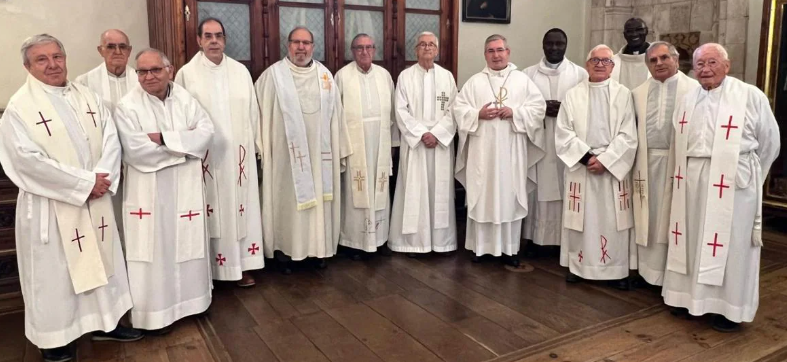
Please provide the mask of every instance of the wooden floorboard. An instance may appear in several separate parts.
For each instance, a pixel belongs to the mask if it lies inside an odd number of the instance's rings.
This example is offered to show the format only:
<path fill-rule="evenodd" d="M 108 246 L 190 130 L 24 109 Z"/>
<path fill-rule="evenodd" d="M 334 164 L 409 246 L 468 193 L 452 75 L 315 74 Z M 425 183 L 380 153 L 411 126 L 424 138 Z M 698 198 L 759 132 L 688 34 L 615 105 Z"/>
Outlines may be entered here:
<path fill-rule="evenodd" d="M 601 282 L 564 283 L 565 272 L 554 253 L 526 262 L 534 268 L 528 272 L 513 272 L 492 259 L 479 264 L 470 263 L 471 254 L 460 249 L 449 256 L 425 255 L 415 259 L 399 254 L 390 257 L 375 256 L 363 261 L 353 261 L 341 255 L 331 259 L 327 269 L 318 270 L 306 263 L 298 265 L 291 276 L 280 275 L 274 268 L 254 272 L 258 283 L 254 288 L 241 289 L 228 282 L 216 283 L 212 306 L 206 315 L 190 317 L 176 323 L 172 333 L 132 343 L 92 342 L 87 335 L 75 342 L 79 362 L 137 361 L 256 362 L 376 362 L 445 361 L 478 362 L 590 361 L 605 362 L 653 361 L 686 362 L 704 361 L 767 362 L 787 361 L 787 236 L 767 230 L 762 255 L 760 282 L 760 305 L 755 322 L 745 324 L 740 333 L 724 334 L 713 331 L 709 317 L 686 319 L 672 316 L 662 302 L 657 288 L 641 288 L 622 292 Z M 0 362 L 14 361 L 41 362 L 39 350 L 24 338 L 24 315 L 22 311 L 0 313 Z"/>

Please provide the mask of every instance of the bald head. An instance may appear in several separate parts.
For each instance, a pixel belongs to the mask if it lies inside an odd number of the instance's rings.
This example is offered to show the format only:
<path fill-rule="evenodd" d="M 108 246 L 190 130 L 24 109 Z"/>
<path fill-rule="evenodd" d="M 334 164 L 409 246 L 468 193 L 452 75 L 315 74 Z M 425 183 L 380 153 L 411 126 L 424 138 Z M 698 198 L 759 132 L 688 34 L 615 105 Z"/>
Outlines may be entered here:
<path fill-rule="evenodd" d="M 106 44 L 109 40 L 121 39 L 128 45 L 130 45 L 130 41 L 127 35 L 122 31 L 118 29 L 109 29 L 102 33 L 100 37 L 100 44 L 102 45 Z"/>
<path fill-rule="evenodd" d="M 97 48 L 98 52 L 103 58 L 108 71 L 120 77 L 125 72 L 132 49 L 128 36 L 123 31 L 116 29 L 111 29 L 102 33 L 100 37 L 100 44 Z"/>

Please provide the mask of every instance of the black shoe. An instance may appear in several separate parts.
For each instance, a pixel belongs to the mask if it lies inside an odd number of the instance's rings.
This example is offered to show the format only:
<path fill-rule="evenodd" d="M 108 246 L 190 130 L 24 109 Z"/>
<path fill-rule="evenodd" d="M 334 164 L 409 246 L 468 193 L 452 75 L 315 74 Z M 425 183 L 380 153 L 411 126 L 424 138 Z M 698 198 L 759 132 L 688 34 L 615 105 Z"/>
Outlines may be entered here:
<path fill-rule="evenodd" d="M 634 275 L 629 278 L 630 282 L 630 286 L 633 288 L 646 288 L 650 286 L 650 284 L 640 275 Z"/>
<path fill-rule="evenodd" d="M 451 251 L 447 251 L 449 252 L 436 252 L 439 256 L 444 257 L 449 257 L 453 256 L 453 252 Z"/>
<path fill-rule="evenodd" d="M 328 265 L 327 264 L 327 259 L 323 258 L 316 258 L 314 261 L 314 267 L 318 269 L 326 269 Z"/>
<path fill-rule="evenodd" d="M 118 325 L 113 331 L 107 332 L 100 331 L 96 331 L 92 333 L 92 341 L 106 341 L 129 342 L 137 341 L 141 339 L 145 336 L 142 331 L 132 328 L 122 326 Z"/>
<path fill-rule="evenodd" d="M 277 266 L 281 274 L 286 275 L 292 275 L 291 262 L 279 262 Z"/>
<path fill-rule="evenodd" d="M 474 255 L 471 260 L 474 263 L 481 263 L 481 257 L 476 255 Z"/>
<path fill-rule="evenodd" d="M 676 317 L 684 317 L 690 315 L 688 308 L 674 307 L 670 309 L 670 314 Z"/>
<path fill-rule="evenodd" d="M 408 253 L 406 254 L 408 258 L 412 258 L 414 259 L 418 258 L 418 254 L 416 253 Z"/>
<path fill-rule="evenodd" d="M 170 325 L 159 329 L 151 330 L 144 330 L 143 333 L 148 336 L 163 336 L 168 334 L 173 331 L 172 325 Z"/>
<path fill-rule="evenodd" d="M 350 259 L 354 261 L 362 261 L 364 258 L 364 256 L 361 251 L 355 251 L 350 255 Z"/>
<path fill-rule="evenodd" d="M 535 244 L 532 240 L 526 240 L 526 245 L 524 249 L 524 257 L 533 259 L 539 257 L 539 252 L 540 246 Z"/>
<path fill-rule="evenodd" d="M 712 327 L 716 331 L 724 333 L 729 333 L 736 332 L 740 330 L 740 323 L 733 322 L 721 315 L 717 315 L 714 319 Z"/>
<path fill-rule="evenodd" d="M 622 278 L 624 279 L 608 281 L 608 284 L 619 290 L 625 291 L 629 291 L 630 289 L 630 284 L 628 278 Z"/>
<path fill-rule="evenodd" d="M 383 256 L 392 256 L 393 252 L 392 251 L 388 246 L 387 243 L 377 249 L 377 253 Z"/>
<path fill-rule="evenodd" d="M 505 264 L 512 267 L 517 268 L 520 266 L 520 261 L 518 256 L 517 255 L 511 256 L 504 255 L 503 258 L 504 264 Z"/>
<path fill-rule="evenodd" d="M 51 349 L 40 349 L 42 356 L 44 361 L 49 362 L 64 362 L 73 360 L 73 355 L 69 347 L 65 346 Z"/>
<path fill-rule="evenodd" d="M 566 282 L 569 283 L 577 283 L 581 281 L 583 279 L 577 275 L 573 274 L 574 273 L 569 272 L 565 279 Z"/>

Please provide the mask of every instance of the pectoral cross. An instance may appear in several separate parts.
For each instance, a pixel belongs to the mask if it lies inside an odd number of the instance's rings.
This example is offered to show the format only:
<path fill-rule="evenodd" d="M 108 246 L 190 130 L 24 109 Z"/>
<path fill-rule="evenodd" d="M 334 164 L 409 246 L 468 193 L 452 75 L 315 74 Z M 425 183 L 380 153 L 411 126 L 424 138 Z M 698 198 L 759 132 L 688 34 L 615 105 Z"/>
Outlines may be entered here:
<path fill-rule="evenodd" d="M 363 191 L 363 182 L 365 181 L 365 177 L 361 174 L 361 171 L 357 171 L 356 174 L 356 175 L 353 180 L 357 182 L 357 190 L 359 191 Z"/>
<path fill-rule="evenodd" d="M 323 80 L 323 89 L 330 90 L 331 90 L 331 79 L 328 75 L 327 73 L 324 73 L 321 79 Z"/>
<path fill-rule="evenodd" d="M 502 103 L 506 100 L 507 100 L 507 96 L 508 90 L 504 87 L 500 87 L 498 94 L 495 96 L 495 100 L 494 104 L 497 109 L 499 109 L 504 107 L 506 106 Z"/>
<path fill-rule="evenodd" d="M 436 99 L 436 100 L 441 102 L 441 110 L 445 111 L 445 103 L 449 101 L 450 99 L 445 94 L 445 92 L 441 92 L 441 95 L 437 96 Z"/>

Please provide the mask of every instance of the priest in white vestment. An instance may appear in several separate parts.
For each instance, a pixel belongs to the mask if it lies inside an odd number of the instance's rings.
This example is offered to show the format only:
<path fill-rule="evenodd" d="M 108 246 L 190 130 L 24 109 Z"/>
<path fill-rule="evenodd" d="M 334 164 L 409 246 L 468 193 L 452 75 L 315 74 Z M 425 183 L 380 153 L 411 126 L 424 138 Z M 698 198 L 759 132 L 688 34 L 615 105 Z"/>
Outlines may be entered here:
<path fill-rule="evenodd" d="M 25 66 L 29 73 L 26 83 L 12 96 L 0 122 L 0 161 L 4 172 L 19 189 L 15 219 L 16 251 L 22 294 L 25 306 L 25 337 L 42 350 L 43 357 L 48 360 L 68 360 L 74 356 L 67 345 L 87 332 L 102 331 L 110 333 L 95 333 L 94 338 L 127 341 L 141 339 L 142 332 L 118 326 L 118 321 L 132 306 L 123 254 L 114 216 L 110 195 L 117 189 L 120 170 L 120 146 L 111 113 L 98 96 L 84 86 L 67 81 L 66 55 L 61 42 L 46 34 L 40 34 L 26 40 L 22 47 Z"/>
<path fill-rule="evenodd" d="M 313 59 L 314 37 L 308 29 L 298 26 L 288 35 L 288 56 L 270 67 L 260 76 L 255 85 L 262 113 L 262 120 L 258 141 L 262 156 L 262 208 L 266 257 L 276 256 L 281 272 L 291 274 L 291 262 L 312 258 L 318 268 L 327 267 L 325 259 L 335 255 L 338 244 L 340 229 L 341 200 L 340 167 L 351 151 L 342 115 L 341 99 L 331 73 L 324 65 Z"/>
<path fill-rule="evenodd" d="M 570 269 L 566 282 L 576 282 L 582 279 L 605 280 L 615 281 L 616 288 L 628 290 L 630 234 L 633 224 L 630 171 L 635 159 L 637 139 L 633 106 L 630 91 L 609 76 L 614 65 L 612 51 L 605 45 L 598 45 L 588 55 L 586 66 L 590 79 L 569 90 L 558 114 L 556 132 L 557 155 L 567 166 L 564 185 L 563 229 L 561 240 L 561 265 Z"/>
<path fill-rule="evenodd" d="M 147 49 L 137 54 L 137 73 L 142 87 L 136 87 L 117 105 L 116 121 L 127 167 L 124 183 L 124 218 L 126 233 L 125 241 L 131 291 L 135 303 L 131 315 L 132 324 L 138 328 L 163 333 L 168 331 L 172 323 L 187 316 L 204 312 L 210 306 L 212 285 L 210 264 L 223 264 L 227 257 L 212 255 L 208 253 L 207 214 L 202 176 L 202 162 L 213 137 L 214 127 L 207 113 L 185 89 L 172 82 L 173 68 L 165 55 L 156 49 Z"/>
<path fill-rule="evenodd" d="M 632 175 L 634 190 L 632 197 L 635 219 L 636 260 L 632 260 L 642 279 L 649 284 L 659 286 L 663 285 L 663 275 L 666 264 L 669 214 L 672 192 L 672 168 L 675 156 L 670 157 L 672 143 L 674 135 L 672 121 L 675 106 L 685 94 L 699 86 L 698 82 L 688 77 L 678 69 L 679 54 L 672 44 L 665 42 L 653 42 L 646 52 L 647 64 L 652 77 L 633 91 L 634 106 L 637 119 L 638 151 Z"/>
<path fill-rule="evenodd" d="M 456 177 L 466 189 L 468 206 L 466 238 L 465 247 L 475 253 L 474 261 L 478 262 L 483 255 L 504 256 L 503 262 L 514 267 L 520 266 L 518 256 L 523 219 L 531 212 L 528 207 L 528 190 L 535 187 L 535 169 L 529 179 L 528 172 L 544 154 L 544 138 L 543 121 L 546 105 L 539 89 L 523 72 L 518 71 L 515 65 L 509 62 L 510 50 L 505 37 L 496 34 L 485 39 L 484 54 L 487 66 L 464 84 L 454 103 L 453 111 L 457 124 L 459 136 L 459 146 L 456 164 Z"/>
<path fill-rule="evenodd" d="M 555 143 L 555 132 L 556 118 L 567 91 L 588 78 L 588 74 L 585 69 L 565 58 L 567 47 L 567 35 L 560 29 L 554 28 L 545 33 L 542 43 L 544 56 L 539 63 L 525 69 L 524 73 L 535 83 L 546 101 L 546 113 L 543 121 L 545 143 L 544 147 L 545 157 L 536 163 L 536 187 L 529 197 L 529 212 L 524 221 L 523 238 L 529 241 L 525 250 L 528 256 L 538 256 L 537 248 L 541 246 L 559 246 L 562 227 L 564 163 L 557 158 Z"/>
<path fill-rule="evenodd" d="M 438 38 L 433 34 L 426 32 L 419 34 L 416 48 L 418 62 L 401 73 L 397 82 L 395 107 L 397 124 L 401 134 L 399 166 L 392 215 L 389 246 L 394 251 L 407 253 L 411 258 L 420 253 L 439 252 L 444 253 L 456 250 L 457 242 L 454 191 L 454 150 L 453 139 L 456 132 L 456 127 L 451 111 L 457 91 L 453 75 L 447 70 L 434 63 L 439 50 Z"/>
<path fill-rule="evenodd" d="M 104 61 L 94 69 L 77 77 L 74 81 L 83 85 L 101 96 L 104 103 L 112 112 L 120 99 L 124 96 L 133 88 L 139 84 L 133 68 L 129 66 L 128 62 L 132 49 L 128 36 L 122 31 L 115 29 L 110 29 L 101 34 L 100 45 L 96 48 Z M 122 186 L 118 185 L 116 194 L 112 197 L 121 241 L 123 240 L 122 207 L 123 195 Z M 122 183 L 122 170 L 119 184 Z"/>
<path fill-rule="evenodd" d="M 623 35 L 627 43 L 613 58 L 615 65 L 611 77 L 630 90 L 634 89 L 645 82 L 650 77 L 645 58 L 645 54 L 650 44 L 646 40 L 649 31 L 646 23 L 641 18 L 632 18 L 625 22 Z"/>
<path fill-rule="evenodd" d="M 209 227 L 211 256 L 226 259 L 223 263 L 212 263 L 212 279 L 237 281 L 238 286 L 247 287 L 255 285 L 255 278 L 246 271 L 264 268 L 262 224 L 255 151 L 256 134 L 259 130 L 259 108 L 255 90 L 248 68 L 224 54 L 226 34 L 220 20 L 208 17 L 199 23 L 197 40 L 202 49 L 178 73 L 175 80 L 195 97 L 210 116 L 215 129 L 213 140 L 203 160 L 203 179 L 206 190 L 206 218 Z"/>
<path fill-rule="evenodd" d="M 128 36 L 122 31 L 115 29 L 110 29 L 101 34 L 100 45 L 96 48 L 104 61 L 94 69 L 77 77 L 74 82 L 82 84 L 100 95 L 104 103 L 113 111 L 120 99 L 139 83 L 132 67 L 128 63 L 132 49 Z"/>
<path fill-rule="evenodd" d="M 718 44 L 709 43 L 701 46 L 694 53 L 693 62 L 701 87 L 691 91 L 677 105 L 673 121 L 675 157 L 672 201 L 669 224 L 667 265 L 662 293 L 666 304 L 675 307 L 673 313 L 679 315 L 688 313 L 692 315 L 717 314 L 712 327 L 718 331 L 727 332 L 738 330 L 740 322 L 752 322 L 759 304 L 759 276 L 762 241 L 762 195 L 765 178 L 780 149 L 780 131 L 767 98 L 758 88 L 728 76 L 730 65 L 726 50 Z"/>
<path fill-rule="evenodd" d="M 394 85 L 388 70 L 374 64 L 375 42 L 368 34 L 358 34 L 351 43 L 354 61 L 337 72 L 336 77 L 336 85 L 342 100 L 345 121 L 348 128 L 349 138 L 354 153 L 346 160 L 349 167 L 342 177 L 342 210 L 341 231 L 339 244 L 351 248 L 352 258 L 357 260 L 363 257 L 362 252 L 370 253 L 380 250 L 386 255 L 390 255 L 390 249 L 383 245 L 388 241 L 390 208 L 389 191 L 389 178 L 392 172 L 391 152 L 392 146 L 391 127 L 395 118 L 393 112 L 393 97 Z"/>

